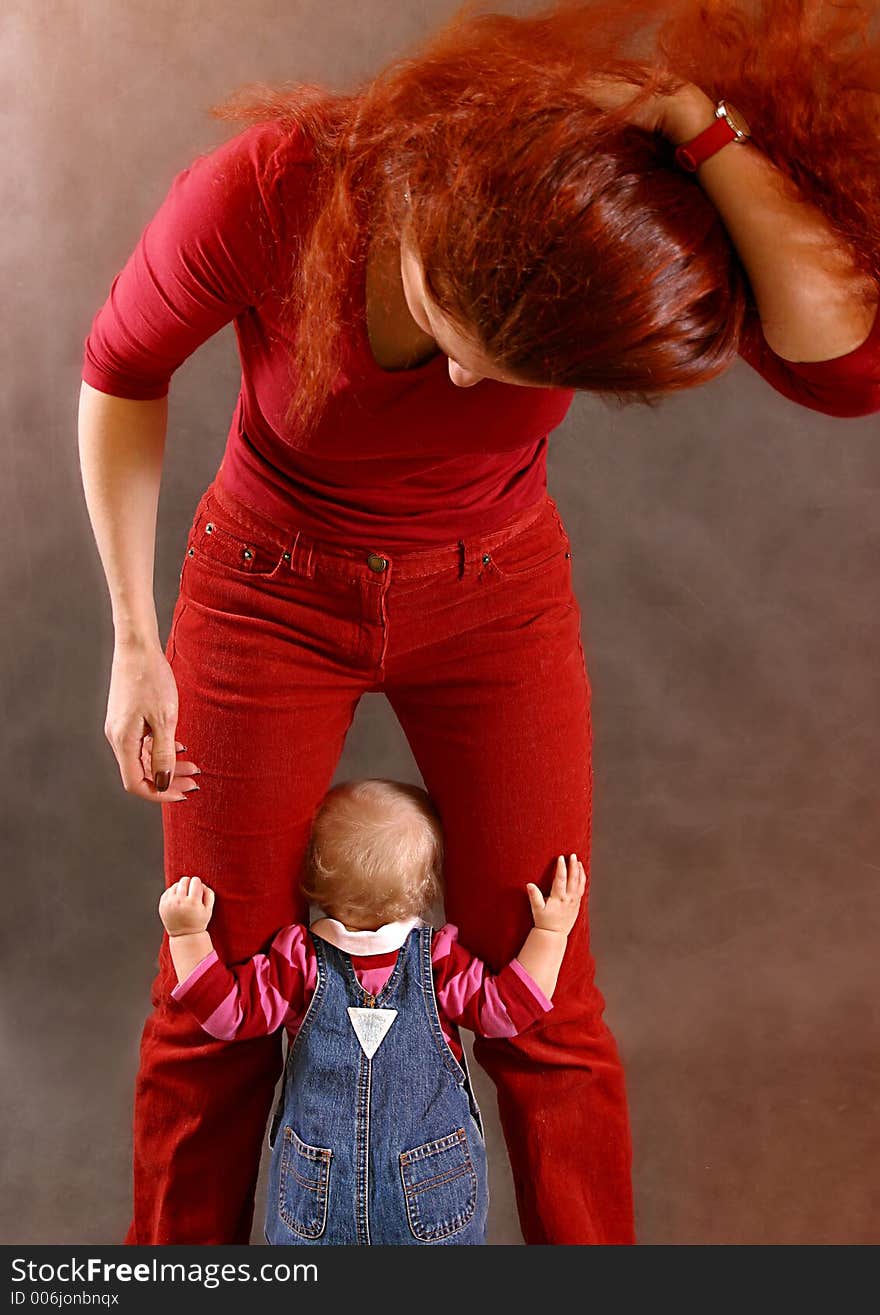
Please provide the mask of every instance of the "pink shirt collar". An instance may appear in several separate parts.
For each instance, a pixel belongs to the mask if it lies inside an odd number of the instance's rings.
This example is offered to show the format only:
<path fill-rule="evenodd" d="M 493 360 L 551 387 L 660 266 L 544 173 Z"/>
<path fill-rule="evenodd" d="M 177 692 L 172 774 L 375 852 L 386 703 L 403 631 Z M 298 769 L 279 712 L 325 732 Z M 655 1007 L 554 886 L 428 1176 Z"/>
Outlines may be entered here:
<path fill-rule="evenodd" d="M 413 928 L 422 924 L 423 920 L 417 916 L 381 925 L 378 929 L 348 930 L 340 920 L 322 915 L 310 924 L 310 931 L 342 950 L 355 955 L 376 955 L 386 953 L 400 948 Z"/>

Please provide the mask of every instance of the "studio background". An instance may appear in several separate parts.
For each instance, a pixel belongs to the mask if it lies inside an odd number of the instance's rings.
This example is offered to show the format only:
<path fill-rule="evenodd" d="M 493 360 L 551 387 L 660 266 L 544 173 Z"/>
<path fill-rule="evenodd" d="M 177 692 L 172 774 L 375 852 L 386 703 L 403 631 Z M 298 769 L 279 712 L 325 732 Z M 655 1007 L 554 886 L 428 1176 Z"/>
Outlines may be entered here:
<path fill-rule="evenodd" d="M 876 1244 L 880 1029 L 876 985 L 880 871 L 877 569 L 880 561 L 880 416 L 835 420 L 786 401 L 741 360 L 721 379 L 648 408 L 617 411 L 582 393 L 550 444 L 549 483 L 569 531 L 593 698 L 595 778 L 591 910 L 597 976 L 626 1069 L 634 1135 L 637 1235 L 641 1243 Z M 160 809 L 126 796 L 103 729 L 112 650 L 110 608 L 80 485 L 75 425 L 83 344 L 92 318 L 176 173 L 231 132 L 206 110 L 243 81 L 304 80 L 345 88 L 454 10 L 452 0 L 289 0 L 216 1 L 10 0 L 0 21 L 6 152 L 3 410 L 5 837 L 2 979 L 2 1243 L 119 1243 L 129 1222 L 132 1089 L 162 928 L 155 908 L 163 887 Z M 240 377 L 232 325 L 204 345 L 173 377 L 158 533 L 155 594 L 165 638 L 191 515 L 221 458 Z M 383 697 L 363 698 L 336 776 L 385 775 L 420 781 L 406 741 Z M 492 1084 L 470 1063 L 488 1126 L 492 1197 L 490 1242 L 521 1243 Z M 265 1152 L 252 1241 L 261 1244 Z"/>

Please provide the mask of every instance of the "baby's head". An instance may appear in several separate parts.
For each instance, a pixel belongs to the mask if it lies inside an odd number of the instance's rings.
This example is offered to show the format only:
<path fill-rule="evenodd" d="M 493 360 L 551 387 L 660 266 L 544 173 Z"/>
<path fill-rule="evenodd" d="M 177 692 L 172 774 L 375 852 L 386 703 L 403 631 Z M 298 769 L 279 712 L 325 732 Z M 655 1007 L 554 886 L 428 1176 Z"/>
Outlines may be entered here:
<path fill-rule="evenodd" d="M 374 929 L 383 924 L 425 914 L 439 896 L 442 881 L 443 841 L 439 816 L 425 789 L 381 777 L 341 782 L 328 791 L 314 815 L 301 886 L 304 896 L 351 929 Z"/>

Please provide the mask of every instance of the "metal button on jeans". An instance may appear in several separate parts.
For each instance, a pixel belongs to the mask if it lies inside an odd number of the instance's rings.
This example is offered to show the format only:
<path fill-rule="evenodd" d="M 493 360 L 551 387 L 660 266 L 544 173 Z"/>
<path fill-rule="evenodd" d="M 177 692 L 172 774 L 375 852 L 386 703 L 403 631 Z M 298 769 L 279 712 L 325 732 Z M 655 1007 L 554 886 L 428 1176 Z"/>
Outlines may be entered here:
<path fill-rule="evenodd" d="M 378 572 L 384 571 L 387 566 L 387 559 L 375 553 L 370 553 L 367 558 L 367 562 L 371 570 Z"/>

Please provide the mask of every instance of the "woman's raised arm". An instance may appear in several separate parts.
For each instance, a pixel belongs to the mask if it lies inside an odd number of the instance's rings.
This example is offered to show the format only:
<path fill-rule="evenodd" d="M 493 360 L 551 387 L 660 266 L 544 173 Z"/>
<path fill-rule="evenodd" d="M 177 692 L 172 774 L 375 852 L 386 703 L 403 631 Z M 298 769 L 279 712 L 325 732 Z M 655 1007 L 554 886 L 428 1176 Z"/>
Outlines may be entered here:
<path fill-rule="evenodd" d="M 797 194 L 793 184 L 751 141 L 717 152 L 697 170 L 697 179 L 717 208 L 747 272 L 760 315 L 764 336 L 774 353 L 791 362 L 814 363 L 841 356 L 858 348 L 867 338 L 875 316 L 880 291 L 857 267 L 853 257 L 822 212 Z M 676 146 L 691 139 L 713 122 L 715 103 L 699 88 L 692 84 L 667 102 L 664 133 Z"/>
<path fill-rule="evenodd" d="M 853 255 L 828 219 L 752 141 L 718 150 L 698 168 L 696 180 L 717 209 L 748 276 L 758 310 L 745 324 L 739 353 L 780 393 L 809 408 L 835 416 L 859 416 L 880 412 L 880 287 L 859 269 Z M 692 139 L 713 122 L 715 103 L 699 86 L 686 81 L 667 94 L 657 94 L 639 102 L 627 120 L 650 131 L 660 131 L 675 147 Z M 592 99 L 605 110 L 628 106 L 637 89 L 625 79 L 599 74 L 584 83 Z"/>

